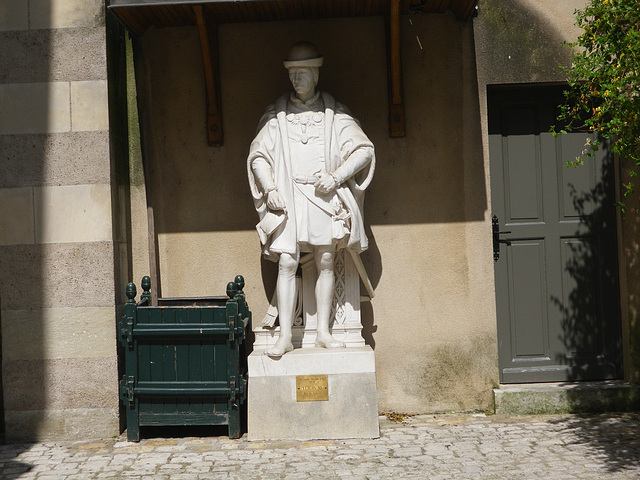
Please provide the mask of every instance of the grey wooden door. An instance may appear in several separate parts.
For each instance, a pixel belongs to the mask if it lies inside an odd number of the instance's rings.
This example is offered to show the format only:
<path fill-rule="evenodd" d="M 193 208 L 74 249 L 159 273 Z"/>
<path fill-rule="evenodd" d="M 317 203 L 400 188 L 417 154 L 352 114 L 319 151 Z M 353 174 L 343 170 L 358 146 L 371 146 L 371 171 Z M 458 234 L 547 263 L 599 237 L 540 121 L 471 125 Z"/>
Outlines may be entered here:
<path fill-rule="evenodd" d="M 573 133 L 555 138 L 548 132 L 555 119 L 556 108 L 562 101 L 561 87 L 521 87 L 489 90 L 489 134 L 491 173 L 492 209 L 502 231 L 499 255 L 495 265 L 500 377 L 501 383 L 514 383 L 593 380 L 621 378 L 621 343 L 612 155 L 603 147 L 581 167 L 565 168 L 566 160 L 573 160 L 584 148 L 586 133 Z"/>

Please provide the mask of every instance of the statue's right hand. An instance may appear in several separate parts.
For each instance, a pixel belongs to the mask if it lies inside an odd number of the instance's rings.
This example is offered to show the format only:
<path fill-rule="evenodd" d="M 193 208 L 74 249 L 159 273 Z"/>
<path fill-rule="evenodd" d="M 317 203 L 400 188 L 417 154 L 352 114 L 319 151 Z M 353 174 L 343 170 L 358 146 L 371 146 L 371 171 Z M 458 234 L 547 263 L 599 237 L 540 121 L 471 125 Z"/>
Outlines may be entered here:
<path fill-rule="evenodd" d="M 286 206 L 283 198 L 277 190 L 271 190 L 267 195 L 267 207 L 272 210 L 286 210 Z"/>

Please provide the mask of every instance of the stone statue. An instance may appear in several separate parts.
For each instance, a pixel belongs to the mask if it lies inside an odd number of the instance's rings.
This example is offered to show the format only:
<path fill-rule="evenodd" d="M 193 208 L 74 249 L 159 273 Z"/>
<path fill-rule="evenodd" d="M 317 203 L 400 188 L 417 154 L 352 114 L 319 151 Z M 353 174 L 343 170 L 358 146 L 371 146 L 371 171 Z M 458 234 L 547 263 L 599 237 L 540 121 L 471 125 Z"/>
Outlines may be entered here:
<path fill-rule="evenodd" d="M 317 347 L 340 348 L 346 345 L 331 335 L 330 326 L 334 286 L 334 256 L 337 248 L 347 248 L 359 263 L 359 253 L 368 248 L 368 240 L 364 232 L 363 213 L 364 191 L 371 181 L 375 164 L 374 146 L 345 107 L 328 94 L 316 89 L 323 58 L 312 43 L 298 42 L 292 46 L 285 63 L 294 91 L 283 96 L 267 109 L 258 126 L 258 133 L 251 145 L 248 160 L 249 181 L 259 220 L 257 228 L 266 258 L 278 262 L 276 293 L 280 332 L 277 342 L 264 352 L 271 357 L 279 357 L 292 349 L 292 331 L 296 302 L 296 273 L 301 253 L 309 252 L 314 255 L 318 276 L 315 287 L 317 310 Z"/>

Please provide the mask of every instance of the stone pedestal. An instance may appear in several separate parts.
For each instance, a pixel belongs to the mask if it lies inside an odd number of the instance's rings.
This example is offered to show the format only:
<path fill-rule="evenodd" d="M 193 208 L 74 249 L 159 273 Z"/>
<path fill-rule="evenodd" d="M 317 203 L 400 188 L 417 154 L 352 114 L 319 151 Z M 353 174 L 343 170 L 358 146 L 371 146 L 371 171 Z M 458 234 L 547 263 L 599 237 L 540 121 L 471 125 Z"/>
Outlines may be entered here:
<path fill-rule="evenodd" d="M 295 350 L 275 359 L 265 356 L 263 350 L 255 350 L 248 358 L 249 381 L 248 392 L 248 440 L 295 439 L 299 440 L 353 438 L 375 438 L 379 436 L 374 351 L 368 346 L 339 349 L 304 348 Z M 300 401 L 297 393 L 296 378 L 310 375 L 327 375 L 328 400 Z"/>
<path fill-rule="evenodd" d="M 314 292 L 317 274 L 312 254 L 301 257 L 296 320 L 292 329 L 294 350 L 276 360 L 264 355 L 264 350 L 275 343 L 279 335 L 279 327 L 269 328 L 254 324 L 255 340 L 248 364 L 248 439 L 253 440 L 297 439 L 375 438 L 379 436 L 374 352 L 364 341 L 361 333 L 360 302 L 369 299 L 360 297 L 360 279 L 351 255 L 344 249 L 335 253 L 335 290 L 331 316 L 332 320 L 331 331 L 335 339 L 345 342 L 347 348 L 331 349 L 316 348 L 317 324 L 316 304 Z M 297 378 L 314 375 L 326 375 L 326 400 L 301 401 L 297 396 Z"/>

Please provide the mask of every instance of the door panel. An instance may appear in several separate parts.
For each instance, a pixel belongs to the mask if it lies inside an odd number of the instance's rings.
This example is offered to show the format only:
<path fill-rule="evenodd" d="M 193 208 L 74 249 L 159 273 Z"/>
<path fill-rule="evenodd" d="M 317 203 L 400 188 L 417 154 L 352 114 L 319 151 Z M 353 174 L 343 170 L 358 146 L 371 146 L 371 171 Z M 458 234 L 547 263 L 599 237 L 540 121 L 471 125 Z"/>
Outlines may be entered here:
<path fill-rule="evenodd" d="M 546 328 L 546 291 L 544 277 L 544 239 L 534 239 L 527 241 L 517 241 L 512 243 L 509 253 L 510 276 L 527 276 L 528 282 L 514 283 L 510 300 L 512 316 L 511 323 L 513 350 L 518 358 L 538 356 L 544 356 L 548 354 L 548 346 L 544 332 Z"/>
<path fill-rule="evenodd" d="M 508 190 L 507 195 L 508 203 L 507 218 L 512 222 L 517 220 L 526 221 L 542 220 L 542 199 L 539 186 L 541 182 L 540 155 L 538 139 L 532 135 L 515 135 L 502 137 L 503 159 L 505 163 L 507 178 L 506 186 Z"/>
<path fill-rule="evenodd" d="M 578 168 L 566 168 L 565 164 L 581 154 L 587 133 L 573 133 L 555 138 L 548 131 L 555 118 L 555 106 L 562 103 L 562 90 L 558 87 L 525 87 L 489 90 L 489 141 L 491 168 L 492 209 L 504 231 L 499 258 L 495 263 L 496 295 L 501 383 L 612 379 L 621 377 L 619 304 L 612 158 L 606 146 Z"/>

